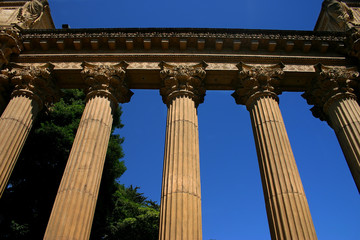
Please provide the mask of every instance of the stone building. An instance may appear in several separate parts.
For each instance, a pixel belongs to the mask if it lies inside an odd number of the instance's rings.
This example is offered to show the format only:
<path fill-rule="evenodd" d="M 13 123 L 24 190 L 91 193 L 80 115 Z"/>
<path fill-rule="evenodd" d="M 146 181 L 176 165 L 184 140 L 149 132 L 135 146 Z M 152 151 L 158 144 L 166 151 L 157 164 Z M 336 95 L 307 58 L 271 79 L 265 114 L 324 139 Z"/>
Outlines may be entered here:
<path fill-rule="evenodd" d="M 233 96 L 237 104 L 245 105 L 250 114 L 257 152 L 269 225 L 272 239 L 317 239 L 315 230 L 305 194 L 278 104 L 278 95 L 285 91 L 303 92 L 314 116 L 327 122 L 335 132 L 358 190 L 360 191 L 360 109 L 357 98 L 359 87 L 358 60 L 360 56 L 360 3 L 356 1 L 325 0 L 314 31 L 292 31 L 217 29 L 165 29 L 158 32 L 148 29 L 55 29 L 50 13 L 47 0 L 17 1 L 0 1 L 1 51 L 0 62 L 1 66 L 0 133 L 0 177 L 1 195 L 4 190 L 34 120 L 41 109 L 47 104 L 58 101 L 60 89 L 81 88 L 87 90 L 86 105 L 58 192 L 44 238 L 48 240 L 63 239 L 89 239 L 112 120 L 112 109 L 119 103 L 129 102 L 132 95 L 131 89 L 158 89 L 168 109 L 166 132 L 160 219 L 159 239 L 202 239 L 202 231 L 197 106 L 202 103 L 206 90 L 233 90 Z"/>

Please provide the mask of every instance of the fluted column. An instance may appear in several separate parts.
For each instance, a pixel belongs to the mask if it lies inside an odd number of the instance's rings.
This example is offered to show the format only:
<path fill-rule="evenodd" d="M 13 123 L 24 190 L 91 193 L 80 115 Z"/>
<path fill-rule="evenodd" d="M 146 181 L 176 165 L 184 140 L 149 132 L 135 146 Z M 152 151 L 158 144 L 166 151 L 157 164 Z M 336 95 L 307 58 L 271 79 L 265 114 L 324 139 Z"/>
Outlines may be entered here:
<path fill-rule="evenodd" d="M 233 95 L 237 103 L 246 105 L 250 113 L 260 170 L 269 224 L 272 239 L 301 240 L 310 240 L 317 239 L 308 204 L 290 144 L 279 107 L 277 94 L 281 93 L 277 87 L 279 82 L 283 75 L 282 64 L 275 65 L 270 67 L 254 67 L 240 63 L 238 67 L 240 71 L 238 85 Z"/>
<path fill-rule="evenodd" d="M 124 80 L 125 74 L 126 62 L 115 65 L 95 65 L 84 63 L 83 68 L 82 75 L 85 81 L 88 85 L 87 94 L 87 101 L 77 132 L 55 201 L 45 234 L 44 239 L 49 240 L 85 240 L 89 239 L 96 204 L 100 185 L 101 178 L 113 121 L 113 113 L 119 102 L 124 103 L 130 101 L 132 93 L 127 87 Z"/>
<path fill-rule="evenodd" d="M 354 91 L 353 87 L 357 84 L 355 80 L 358 76 L 358 73 L 355 68 L 339 68 L 327 67 L 320 64 L 315 66 L 317 77 L 308 88 L 306 92 L 302 96 L 307 100 L 308 104 L 315 105 L 311 110 L 314 116 L 327 121 L 328 123 L 334 130 L 346 159 L 348 165 L 358 190 L 360 194 L 360 108 L 356 96 L 353 92 Z"/>
<path fill-rule="evenodd" d="M 1 81 L 9 81 L 16 86 L 11 96 L 11 99 L 0 118 L 0 196 L 2 195 L 24 144 L 31 129 L 35 118 L 45 103 L 54 102 L 59 96 L 53 81 L 51 73 L 54 65 L 48 64 L 36 67 L 32 66 L 25 67 L 14 65 L 12 70 L 3 70 L 0 76 Z"/>
<path fill-rule="evenodd" d="M 175 66 L 164 63 L 160 63 L 161 75 L 163 86 L 160 90 L 164 102 L 168 107 L 165 146 L 163 176 L 161 200 L 159 240 L 202 240 L 201 205 L 200 170 L 199 157 L 199 146 L 197 108 L 198 104 L 203 102 L 205 91 L 203 80 L 205 76 L 205 70 L 206 64 L 202 63 L 191 66 Z"/>

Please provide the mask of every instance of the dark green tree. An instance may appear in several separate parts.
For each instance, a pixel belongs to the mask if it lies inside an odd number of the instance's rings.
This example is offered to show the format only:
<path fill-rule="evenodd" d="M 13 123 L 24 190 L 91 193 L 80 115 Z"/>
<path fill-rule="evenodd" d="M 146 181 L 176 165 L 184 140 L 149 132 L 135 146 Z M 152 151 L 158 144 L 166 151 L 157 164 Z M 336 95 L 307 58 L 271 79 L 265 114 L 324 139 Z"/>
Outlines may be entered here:
<path fill-rule="evenodd" d="M 51 108 L 40 113 L 26 142 L 10 180 L 9 184 L 0 201 L 0 239 L 42 239 L 51 211 L 62 176 L 85 104 L 85 94 L 79 90 L 65 90 L 62 99 Z M 118 183 L 118 179 L 126 170 L 124 162 L 119 160 L 124 156 L 121 146 L 123 138 L 114 133 L 114 129 L 123 127 L 120 121 L 121 109 L 120 107 L 114 111 L 113 131 L 109 143 L 95 216 L 93 224 L 91 239 L 157 239 L 158 219 L 158 207 L 155 203 L 149 204 L 143 194 L 137 192 L 137 188 L 127 188 Z M 132 228 L 127 232 L 121 231 L 123 237 L 109 238 L 118 233 L 112 228 L 121 220 L 116 217 L 130 218 L 138 215 L 145 208 L 149 211 L 154 211 L 155 224 L 149 224 L 153 227 L 154 237 L 148 235 L 144 237 L 139 233 L 137 238 L 126 237 L 131 234 L 135 236 L 133 232 L 142 232 L 144 224 Z M 127 205 L 118 204 L 128 198 L 127 203 L 134 201 L 139 210 L 129 211 L 122 215 L 114 213 L 125 211 Z M 139 200 L 132 198 L 134 194 L 140 196 Z"/>

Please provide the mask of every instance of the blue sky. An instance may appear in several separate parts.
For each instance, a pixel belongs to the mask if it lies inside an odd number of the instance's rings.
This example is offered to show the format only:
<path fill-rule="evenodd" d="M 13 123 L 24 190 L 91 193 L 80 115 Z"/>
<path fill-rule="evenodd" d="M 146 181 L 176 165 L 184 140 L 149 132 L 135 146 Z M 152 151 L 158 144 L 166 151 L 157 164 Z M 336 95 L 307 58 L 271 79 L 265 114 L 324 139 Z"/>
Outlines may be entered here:
<path fill-rule="evenodd" d="M 236 104 L 229 91 L 208 91 L 204 103 L 198 107 L 199 124 L 203 222 L 203 240 L 265 240 L 270 238 L 256 153 L 249 114 L 245 107 Z M 49 0 L 55 25 L 60 28 L 63 23 L 69 24 L 71 28 L 177 27 L 271 29 L 312 30 L 315 25 L 321 6 L 322 0 L 275 0 L 271 1 L 261 0 L 185 1 L 135 1 Z M 318 238 L 326 240 L 358 240 L 360 235 L 360 198 L 333 130 L 325 123 L 313 117 L 305 100 L 300 97 L 301 93 L 283 93 L 280 97 L 280 106 L 293 150 L 308 200 Z M 126 165 L 128 169 L 120 181 L 127 185 L 133 184 L 140 187 L 142 192 L 151 199 L 160 202 L 160 198 L 166 117 L 166 107 L 162 101 L 158 90 L 134 90 L 134 95 L 130 103 L 124 104 L 122 121 L 126 125 L 119 133 L 125 137 L 124 149 Z"/>

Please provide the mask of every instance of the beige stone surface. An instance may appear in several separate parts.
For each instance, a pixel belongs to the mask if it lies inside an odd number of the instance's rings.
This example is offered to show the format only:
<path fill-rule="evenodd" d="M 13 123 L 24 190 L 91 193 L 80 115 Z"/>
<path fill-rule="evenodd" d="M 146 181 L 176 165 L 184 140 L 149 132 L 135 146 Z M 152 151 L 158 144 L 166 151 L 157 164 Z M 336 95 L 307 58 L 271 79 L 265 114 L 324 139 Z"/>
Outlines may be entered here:
<path fill-rule="evenodd" d="M 6 188 L 6 187 L 17 160 L 35 119 L 40 109 L 40 106 L 30 98 L 26 96 L 17 96 L 12 98 L 2 115 L 0 119 L 0 189 L 0 197 Z"/>
<path fill-rule="evenodd" d="M 312 111 L 314 116 L 327 121 L 334 130 L 346 159 L 348 165 L 358 190 L 360 193 L 360 107 L 357 102 L 357 98 L 354 92 L 353 86 L 357 84 L 358 73 L 356 68 L 338 68 L 330 67 L 319 64 L 315 66 L 317 76 L 307 90 L 303 95 L 309 104 L 314 105 Z"/>
<path fill-rule="evenodd" d="M 73 145 L 69 158 L 58 192 L 44 238 L 45 240 L 76 239 L 89 239 L 91 230 L 92 222 L 96 204 L 109 138 L 110 137 L 112 120 L 113 120 L 111 102 L 106 98 L 96 96 L 88 101 L 85 108 Z"/>
<path fill-rule="evenodd" d="M 165 145 L 163 176 L 161 199 L 160 219 L 159 240 L 202 240 L 201 202 L 200 172 L 199 151 L 198 120 L 196 107 L 203 99 L 205 91 L 202 80 L 205 76 L 204 65 L 202 64 L 188 67 L 182 66 L 174 66 L 166 64 L 161 64 L 162 69 L 161 74 L 164 84 L 160 91 L 168 108 Z"/>
<path fill-rule="evenodd" d="M 345 99 L 340 99 L 329 106 L 328 111 L 329 120 L 335 132 L 348 164 L 350 170 L 358 190 L 360 193 L 360 109 L 359 105 L 355 99 L 351 98 L 343 98 Z"/>
<path fill-rule="evenodd" d="M 277 101 L 272 96 L 262 96 L 256 100 L 249 109 L 251 118 L 262 180 L 268 217 L 272 239 L 317 239 L 308 204 L 296 164 Z"/>
<path fill-rule="evenodd" d="M 19 54 L 23 48 L 21 40 L 19 35 L 18 32 L 11 30 L 0 30 L 0 68 L 1 70 L 4 64 L 8 64 L 10 60 L 10 56 L 13 54 Z"/>
<path fill-rule="evenodd" d="M 87 95 L 87 101 L 70 154 L 56 198 L 48 224 L 44 238 L 44 240 L 71 240 L 69 239 L 84 240 L 89 239 L 102 175 L 113 119 L 113 111 L 119 102 L 128 102 L 132 94 L 125 85 L 124 79 L 126 64 L 122 63 L 110 66 L 98 66 L 85 63 L 83 73 L 84 79 L 88 83 L 89 87 Z"/>
<path fill-rule="evenodd" d="M 51 75 L 51 71 L 53 67 L 51 64 L 47 64 L 37 67 L 26 67 L 16 66 L 11 71 L 7 70 L 3 71 L 0 77 L 3 80 L 7 78 L 15 85 L 15 89 L 12 94 L 12 98 L 0 118 L 0 196 L 2 195 L 6 187 L 11 174 L 24 144 L 33 124 L 33 122 L 40 110 L 42 109 L 44 102 L 51 102 L 55 101 L 57 93 L 53 84 Z"/>
<path fill-rule="evenodd" d="M 4 1 L 0 2 L 0 27 L 13 28 L 14 23 L 18 27 L 25 29 L 54 29 L 55 27 L 50 13 L 49 4 L 47 0 L 33 0 L 29 1 Z"/>
<path fill-rule="evenodd" d="M 278 98 L 276 93 L 281 93 L 277 87 L 279 81 L 283 75 L 282 68 L 285 67 L 281 64 L 268 67 L 255 67 L 240 63 L 238 66 L 240 70 L 238 86 L 234 94 L 237 103 L 246 105 L 250 113 L 260 170 L 269 225 L 272 239 L 305 239 L 310 240 L 317 239 L 309 208 L 298 170 L 278 104 Z"/>

